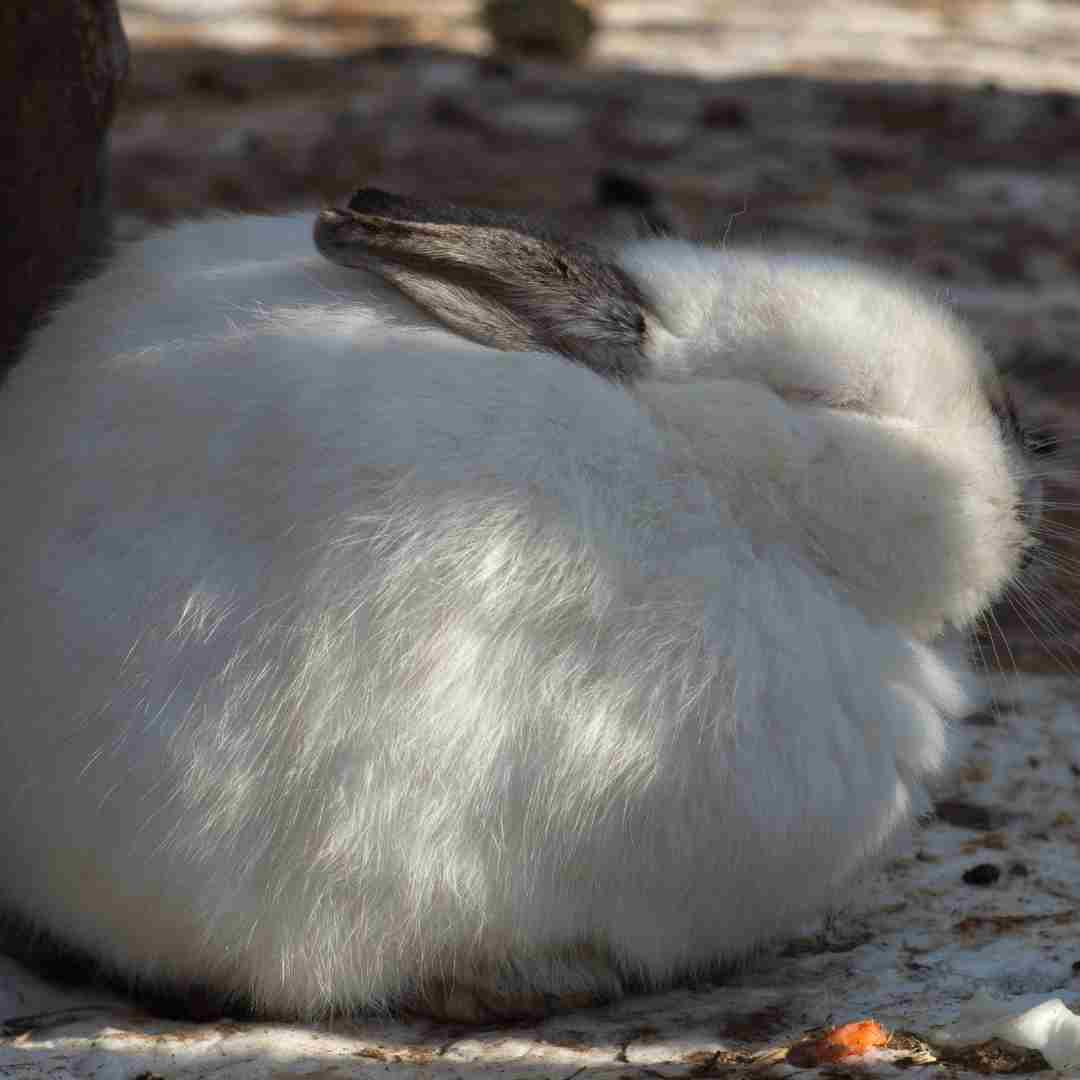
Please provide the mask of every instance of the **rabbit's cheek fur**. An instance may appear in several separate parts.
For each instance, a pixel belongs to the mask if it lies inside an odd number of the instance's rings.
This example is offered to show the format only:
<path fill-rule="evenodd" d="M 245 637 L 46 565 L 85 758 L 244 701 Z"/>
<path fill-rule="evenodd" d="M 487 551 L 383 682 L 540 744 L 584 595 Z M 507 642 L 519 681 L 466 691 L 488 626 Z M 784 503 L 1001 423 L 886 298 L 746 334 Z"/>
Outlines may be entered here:
<path fill-rule="evenodd" d="M 903 625 L 922 639 L 934 637 L 947 624 L 966 625 L 998 594 L 1017 567 L 1028 532 L 1016 513 L 1019 495 L 1004 448 L 994 436 L 992 422 L 968 430 L 962 438 L 903 420 L 786 402 L 767 387 L 733 378 L 683 383 L 657 380 L 640 384 L 635 392 L 656 414 L 662 427 L 677 434 L 689 468 L 699 469 L 758 547 L 780 543 L 816 564 L 869 619 Z"/>
<path fill-rule="evenodd" d="M 933 637 L 947 625 L 966 626 L 993 601 L 1018 569 L 1028 532 L 1018 513 L 1019 491 L 1003 447 L 990 433 L 989 425 L 960 433 L 921 428 L 906 421 L 822 409 L 816 418 L 824 437 L 822 449 L 809 463 L 796 491 L 793 514 L 805 527 L 810 552 L 867 616 L 904 626 L 921 638 Z"/>
<path fill-rule="evenodd" d="M 792 408 L 768 387 L 736 378 L 686 381 L 644 380 L 633 390 L 654 416 L 669 440 L 671 453 L 683 470 L 701 475 L 758 548 L 782 542 L 801 554 L 805 539 L 800 521 L 794 515 L 797 491 L 804 483 L 811 461 L 824 451 L 824 437 L 814 418 Z"/>

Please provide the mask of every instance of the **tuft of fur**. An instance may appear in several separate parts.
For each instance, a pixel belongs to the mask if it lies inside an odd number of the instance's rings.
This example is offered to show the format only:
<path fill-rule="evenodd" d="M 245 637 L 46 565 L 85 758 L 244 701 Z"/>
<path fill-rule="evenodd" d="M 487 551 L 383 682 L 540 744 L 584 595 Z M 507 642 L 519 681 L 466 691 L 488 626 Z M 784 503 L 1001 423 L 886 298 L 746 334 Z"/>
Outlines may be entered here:
<path fill-rule="evenodd" d="M 320 218 L 313 251 L 307 217 L 207 221 L 153 237 L 125 252 L 43 328 L 0 396 L 7 525 L 0 540 L 0 647 L 7 675 L 0 770 L 0 902 L 129 979 L 154 987 L 201 986 L 275 1016 L 403 1006 L 469 1020 L 511 1015 L 615 996 L 627 982 L 655 984 L 741 955 L 812 916 L 915 809 L 946 754 L 946 720 L 966 707 L 958 676 L 931 646 L 943 626 L 968 624 L 1007 584 L 1029 539 L 1018 510 L 1024 467 L 991 408 L 997 389 L 984 353 L 952 316 L 908 285 L 838 260 L 730 252 L 653 239 L 608 254 L 530 233 L 522 223 L 364 193 Z"/>

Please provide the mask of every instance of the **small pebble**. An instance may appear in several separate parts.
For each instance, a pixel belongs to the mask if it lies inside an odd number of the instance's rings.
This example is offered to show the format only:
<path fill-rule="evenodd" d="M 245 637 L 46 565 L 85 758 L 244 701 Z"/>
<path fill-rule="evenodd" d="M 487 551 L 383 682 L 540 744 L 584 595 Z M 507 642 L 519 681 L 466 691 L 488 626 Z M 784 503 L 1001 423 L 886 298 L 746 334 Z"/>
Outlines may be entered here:
<path fill-rule="evenodd" d="M 516 75 L 515 66 L 503 58 L 492 56 L 483 56 L 476 59 L 475 73 L 479 78 L 512 81 Z"/>
<path fill-rule="evenodd" d="M 701 116 L 703 125 L 708 128 L 741 129 L 748 127 L 749 123 L 749 114 L 745 105 L 740 102 L 729 99 L 716 99 L 706 103 Z"/>
<path fill-rule="evenodd" d="M 480 119 L 471 109 L 454 98 L 449 96 L 438 96 L 432 100 L 429 107 L 430 117 L 435 123 L 445 126 L 466 129 L 475 129 L 482 126 Z"/>
<path fill-rule="evenodd" d="M 993 864 L 983 863 L 970 868 L 962 876 L 962 880 L 967 884 L 982 887 L 989 886 L 997 882 L 1001 875 L 1000 869 Z"/>
<path fill-rule="evenodd" d="M 997 826 L 997 816 L 990 808 L 960 799 L 946 799 L 935 803 L 935 811 L 938 819 L 952 826 L 976 830 L 989 831 Z"/>

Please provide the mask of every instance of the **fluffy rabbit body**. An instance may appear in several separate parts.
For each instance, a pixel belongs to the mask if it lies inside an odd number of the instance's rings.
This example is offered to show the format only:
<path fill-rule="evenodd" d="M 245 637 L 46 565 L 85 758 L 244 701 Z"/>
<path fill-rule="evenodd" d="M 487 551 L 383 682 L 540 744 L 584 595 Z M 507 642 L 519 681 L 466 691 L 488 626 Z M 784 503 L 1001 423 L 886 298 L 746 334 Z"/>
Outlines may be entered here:
<path fill-rule="evenodd" d="M 923 780 L 943 764 L 946 718 L 965 706 L 958 679 L 928 643 L 947 624 L 967 624 L 1008 582 L 1029 539 L 1020 513 L 1022 461 L 993 408 L 999 392 L 983 353 L 949 314 L 907 286 L 846 263 L 642 241 L 612 253 L 557 240 L 503 216 L 407 202 L 371 191 L 320 217 L 314 248 L 310 216 L 211 221 L 155 236 L 127 251 L 52 317 L 1 391 L 0 449 L 6 472 L 0 634 L 8 697 L 2 716 L 0 903 L 144 986 L 202 986 L 276 1016 L 399 1004 L 474 1020 L 584 1002 L 708 967 L 800 925 L 921 804 Z"/>

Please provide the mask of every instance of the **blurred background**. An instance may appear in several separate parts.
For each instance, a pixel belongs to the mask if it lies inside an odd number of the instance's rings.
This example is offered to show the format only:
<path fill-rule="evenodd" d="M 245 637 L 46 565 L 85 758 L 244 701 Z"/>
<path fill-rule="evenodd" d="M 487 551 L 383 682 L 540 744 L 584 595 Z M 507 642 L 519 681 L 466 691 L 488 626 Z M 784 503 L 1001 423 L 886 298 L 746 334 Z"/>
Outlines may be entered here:
<path fill-rule="evenodd" d="M 988 184 L 1006 201 L 1041 199 L 1045 188 L 1002 173 L 1059 155 L 1062 178 L 1072 182 L 1065 158 L 1080 166 L 1080 120 L 1071 113 L 1080 82 L 1080 3 L 1040 0 L 762 0 L 746 5 L 723 0 L 504 0 L 486 5 L 478 0 L 128 0 L 119 7 L 134 55 L 114 138 L 120 208 L 161 220 L 212 206 L 248 211 L 329 198 L 360 182 L 455 198 L 562 209 L 589 201 L 598 169 L 635 173 L 703 226 L 720 210 L 747 212 L 738 230 L 768 225 L 757 211 L 830 202 L 842 217 L 843 187 L 869 188 L 878 197 L 917 194 L 953 158 L 965 168 L 964 191 Z M 948 243 L 924 254 L 945 274 Z"/>
<path fill-rule="evenodd" d="M 723 0 L 582 0 L 598 23 L 586 61 L 600 65 L 622 63 L 715 76 L 754 72 L 798 73 L 862 78 L 909 77 L 926 81 L 977 82 L 991 78 L 1030 88 L 1071 88 L 1075 85 L 1080 6 L 1068 0 L 835 0 L 761 0 L 749 5 Z M 275 49 L 327 56 L 385 45 L 426 44 L 482 52 L 492 44 L 480 1 L 471 0 L 130 0 L 121 5 L 130 38 L 141 45 L 215 45 L 236 50 Z M 544 8 L 540 2 L 522 6 Z"/>

